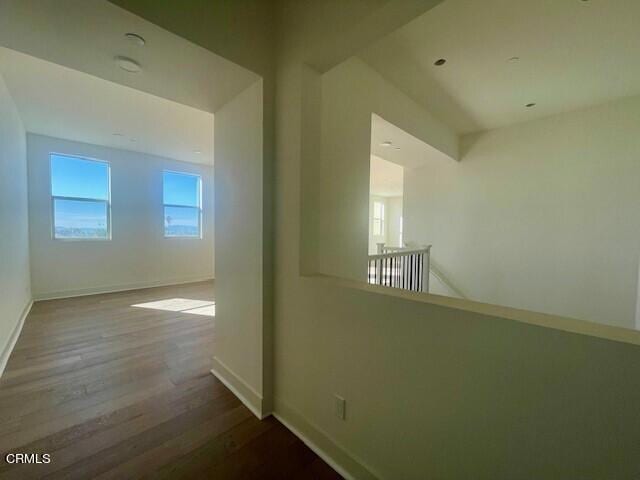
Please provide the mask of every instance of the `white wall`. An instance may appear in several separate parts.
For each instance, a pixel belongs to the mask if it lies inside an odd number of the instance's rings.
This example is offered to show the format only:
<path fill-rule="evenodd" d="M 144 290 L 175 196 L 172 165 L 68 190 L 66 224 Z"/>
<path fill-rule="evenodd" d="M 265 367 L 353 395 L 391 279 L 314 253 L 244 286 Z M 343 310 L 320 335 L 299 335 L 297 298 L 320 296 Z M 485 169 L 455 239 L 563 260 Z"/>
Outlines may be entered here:
<path fill-rule="evenodd" d="M 355 56 L 322 75 L 321 85 L 322 91 L 322 141 L 321 156 L 313 166 L 315 184 L 309 185 L 316 190 L 316 202 L 310 214 L 317 218 L 318 232 L 322 239 L 318 243 L 317 270 L 327 274 L 359 280 L 365 280 L 368 245 L 368 214 L 370 178 L 371 114 L 376 113 L 403 130 L 432 145 L 455 159 L 458 154 L 458 137 L 453 132 L 404 94 L 384 80 L 380 75 Z"/>
<path fill-rule="evenodd" d="M 636 374 L 640 366 L 640 347 L 521 323 L 501 317 L 500 312 L 488 315 L 347 288 L 342 283 L 301 275 L 299 266 L 308 250 L 303 242 L 314 205 L 308 195 L 335 195 L 335 184 L 315 174 L 318 155 L 317 105 L 313 98 L 318 75 L 306 67 L 310 55 L 330 40 L 345 52 L 376 19 L 394 23 L 390 9 L 410 8 L 415 2 L 335 2 L 330 9 L 320 2 L 293 0 L 281 2 L 279 17 L 283 30 L 279 48 L 277 114 L 277 234 L 275 354 L 275 405 L 277 414 L 320 447 L 355 478 L 408 479 L 504 479 L 633 478 L 637 471 L 637 450 L 634 446 L 640 430 L 640 380 Z M 333 169 L 340 183 L 360 198 L 364 209 L 344 200 L 334 202 L 333 218 L 359 229 L 364 222 L 368 200 L 366 180 L 360 191 L 360 175 L 367 179 L 370 113 L 385 100 L 361 104 L 345 94 L 344 111 L 343 122 L 361 122 L 365 125 L 338 124 L 333 130 L 346 135 L 336 144 L 343 147 Z M 347 399 L 347 418 L 344 422 L 334 415 L 334 393 Z M 355 99 L 370 85 L 354 77 L 352 94 Z M 320 236 L 320 242 L 342 232 L 330 225 Z M 348 136 L 362 128 L 363 136 L 352 139 L 362 149 L 352 151 Z M 361 248 L 366 250 L 366 223 L 360 238 Z M 406 122 L 412 118 L 410 109 L 402 108 Z M 308 188 L 314 184 L 321 186 L 320 193 Z M 334 241 L 330 252 L 341 252 Z"/>
<path fill-rule="evenodd" d="M 27 143 L 29 174 L 29 199 L 32 285 L 34 297 L 42 298 L 200 280 L 212 278 L 214 269 L 213 180 L 213 167 L 173 160 L 144 154 L 30 134 Z M 50 152 L 90 157 L 111 162 L 111 193 L 112 241 L 62 241 L 52 239 L 49 157 Z M 164 227 L 162 174 L 164 169 L 198 174 L 202 176 L 203 188 L 203 239 L 180 239 L 164 238 Z"/>
<path fill-rule="evenodd" d="M 14 340 L 13 335 L 22 316 L 31 299 L 29 252 L 27 177 L 26 144 L 25 130 L 17 110 L 1 76 L 0 77 L 0 375 L 2 371 L 10 343 Z"/>
<path fill-rule="evenodd" d="M 217 258 L 216 271 L 216 293 L 218 300 L 216 307 L 216 341 L 214 361 L 214 372 L 241 394 L 258 416 L 262 416 L 263 410 L 269 408 L 264 405 L 263 358 L 263 323 L 265 306 L 263 284 L 263 189 L 262 82 L 258 81 L 216 112 L 216 140 L 215 144 L 216 174 L 216 247 L 220 254 Z"/>
<path fill-rule="evenodd" d="M 640 244 L 640 161 L 640 96 L 588 109 L 542 119 L 465 138 L 461 162 L 437 162 L 405 173 L 405 239 L 432 245 L 433 260 L 454 285 L 474 300 L 632 328 L 635 324 Z"/>

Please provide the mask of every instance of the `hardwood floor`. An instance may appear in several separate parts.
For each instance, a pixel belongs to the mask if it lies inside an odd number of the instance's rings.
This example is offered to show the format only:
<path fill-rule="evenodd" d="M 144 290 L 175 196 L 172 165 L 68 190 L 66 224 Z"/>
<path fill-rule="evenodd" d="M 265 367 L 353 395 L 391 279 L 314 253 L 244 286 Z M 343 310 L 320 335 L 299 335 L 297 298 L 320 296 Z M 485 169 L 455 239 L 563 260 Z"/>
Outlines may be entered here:
<path fill-rule="evenodd" d="M 0 478 L 75 478 L 79 479 L 174 478 L 257 479 L 267 478 L 333 479 L 342 478 L 274 418 L 258 421 L 228 389 L 209 372 L 215 347 L 215 317 L 207 315 L 213 313 L 214 291 L 212 281 L 185 285 L 39 302 L 34 305 L 0 382 Z M 52 462 L 46 464 L 7 464 L 6 453 L 49 453 Z"/>

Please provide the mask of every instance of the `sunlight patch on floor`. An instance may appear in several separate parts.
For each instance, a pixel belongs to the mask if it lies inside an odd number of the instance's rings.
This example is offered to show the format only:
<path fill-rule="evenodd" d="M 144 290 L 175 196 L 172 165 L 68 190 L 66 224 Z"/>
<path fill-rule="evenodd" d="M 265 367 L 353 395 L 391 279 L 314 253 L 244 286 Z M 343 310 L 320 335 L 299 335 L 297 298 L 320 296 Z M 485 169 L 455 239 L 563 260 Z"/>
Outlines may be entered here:
<path fill-rule="evenodd" d="M 215 316 L 215 302 L 180 298 L 171 298 L 173 299 L 168 299 L 132 305 L 133 307 L 169 311 L 194 314 L 196 315 Z"/>

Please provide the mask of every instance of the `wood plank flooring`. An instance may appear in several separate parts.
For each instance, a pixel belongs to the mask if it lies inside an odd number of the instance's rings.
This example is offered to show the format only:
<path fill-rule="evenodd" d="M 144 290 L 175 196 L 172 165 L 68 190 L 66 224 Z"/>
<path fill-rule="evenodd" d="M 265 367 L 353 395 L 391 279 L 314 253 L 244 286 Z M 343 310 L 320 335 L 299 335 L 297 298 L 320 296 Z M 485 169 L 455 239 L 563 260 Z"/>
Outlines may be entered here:
<path fill-rule="evenodd" d="M 274 418 L 258 421 L 210 371 L 215 344 L 214 290 L 212 281 L 192 284 L 40 302 L 34 304 L 0 383 L 0 479 L 57 478 L 74 479 L 183 478 L 250 479 L 337 479 L 342 478 Z M 52 463 L 11 465 L 5 461 L 6 453 L 49 453 Z"/>

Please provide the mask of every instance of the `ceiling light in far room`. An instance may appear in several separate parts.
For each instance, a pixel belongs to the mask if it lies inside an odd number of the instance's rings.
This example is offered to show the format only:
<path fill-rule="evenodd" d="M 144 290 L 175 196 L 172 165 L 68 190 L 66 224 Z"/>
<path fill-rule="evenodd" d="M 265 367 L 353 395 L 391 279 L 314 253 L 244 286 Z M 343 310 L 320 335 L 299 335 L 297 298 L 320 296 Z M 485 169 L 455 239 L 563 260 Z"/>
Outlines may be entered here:
<path fill-rule="evenodd" d="M 439 59 L 434 62 L 435 67 L 436 66 L 441 66 L 445 64 L 446 63 L 446 59 L 442 58 Z"/>
<path fill-rule="evenodd" d="M 146 40 L 141 36 L 135 33 L 126 33 L 125 36 L 128 40 L 135 44 L 140 46 L 144 46 L 146 44 Z"/>
<path fill-rule="evenodd" d="M 381 143 L 380 142 L 380 146 L 385 147 L 389 147 L 393 146 L 393 143 L 390 141 L 385 141 Z"/>
<path fill-rule="evenodd" d="M 529 103 L 525 105 L 528 109 L 529 108 L 536 106 L 536 103 Z"/>
<path fill-rule="evenodd" d="M 116 56 L 114 59 L 115 63 L 122 69 L 130 73 L 137 73 L 141 72 L 142 68 L 140 64 L 136 61 L 130 58 L 122 56 Z"/>

